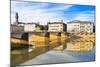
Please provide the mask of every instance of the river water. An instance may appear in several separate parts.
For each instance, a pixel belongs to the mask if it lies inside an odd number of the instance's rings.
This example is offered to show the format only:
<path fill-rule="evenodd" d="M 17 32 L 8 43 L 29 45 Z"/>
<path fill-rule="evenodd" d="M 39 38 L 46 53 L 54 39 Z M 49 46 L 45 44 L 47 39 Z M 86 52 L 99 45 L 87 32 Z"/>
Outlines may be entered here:
<path fill-rule="evenodd" d="M 68 47 L 67 47 L 69 43 L 73 44 L 71 43 L 73 42 L 68 42 L 64 41 L 64 42 L 48 43 L 50 45 L 48 46 L 47 46 L 43 47 L 45 46 L 39 47 L 31 47 L 27 49 L 25 48 L 26 49 L 17 50 L 13 50 L 11 53 L 11 64 L 14 65 L 34 65 L 43 64 L 47 64 L 62 63 L 72 63 L 76 62 L 95 61 L 95 46 L 94 46 L 95 44 L 93 43 L 91 44 L 91 42 L 89 42 L 88 41 L 88 46 L 89 44 L 91 45 L 92 45 L 92 49 L 93 50 L 87 51 L 72 51 L 68 50 Z M 86 46 L 85 44 L 87 43 L 87 42 L 77 42 L 79 43 L 78 44 Z M 37 44 L 41 44 L 39 43 L 34 43 Z M 29 49 L 31 50 L 29 53 Z M 73 43 L 76 44 L 77 44 L 77 43 Z M 44 44 L 43 42 L 42 44 Z"/>
<path fill-rule="evenodd" d="M 78 52 L 68 51 L 67 48 L 63 49 L 60 47 L 61 48 L 57 47 L 59 48 L 58 50 L 56 46 L 56 49 L 53 49 L 49 51 L 34 58 L 21 64 L 22 65 L 31 65 L 44 64 L 48 64 L 61 63 L 68 63 L 79 62 L 83 62 L 88 61 L 86 62 L 90 61 L 94 61 L 95 59 L 95 49 L 94 49 L 91 51 L 87 51 L 83 52 L 85 51 L 81 52 L 83 51 Z"/>

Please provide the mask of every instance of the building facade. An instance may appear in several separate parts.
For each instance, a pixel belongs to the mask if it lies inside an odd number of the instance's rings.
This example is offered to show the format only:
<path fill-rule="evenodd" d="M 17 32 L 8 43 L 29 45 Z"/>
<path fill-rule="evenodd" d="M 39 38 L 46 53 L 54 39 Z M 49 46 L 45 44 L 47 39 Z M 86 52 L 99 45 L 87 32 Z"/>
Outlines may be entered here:
<path fill-rule="evenodd" d="M 12 25 L 11 26 L 11 31 L 12 33 L 15 32 L 13 33 L 18 32 L 23 32 L 24 30 L 24 26 Z"/>
<path fill-rule="evenodd" d="M 26 23 L 24 26 L 24 31 L 27 32 L 35 31 L 35 26 L 37 26 L 33 23 Z"/>
<path fill-rule="evenodd" d="M 26 23 L 24 26 L 24 31 L 27 32 L 40 32 L 40 29 L 39 24 L 33 23 Z"/>
<path fill-rule="evenodd" d="M 66 32 L 66 24 L 62 22 L 51 22 L 53 23 L 48 23 L 48 31 L 51 32 Z"/>
<path fill-rule="evenodd" d="M 35 32 L 40 32 L 40 25 L 37 23 L 31 23 L 19 22 L 19 17 L 17 11 L 15 15 L 15 20 L 14 24 L 11 24 L 11 32 L 21 31 L 28 32 L 32 32 L 37 31 Z"/>
<path fill-rule="evenodd" d="M 92 33 L 93 32 L 93 28 L 94 24 L 90 22 L 86 21 L 80 21 L 76 20 L 78 21 L 72 21 L 67 23 L 67 32 L 72 33 L 76 33 L 80 32 L 87 33 Z"/>

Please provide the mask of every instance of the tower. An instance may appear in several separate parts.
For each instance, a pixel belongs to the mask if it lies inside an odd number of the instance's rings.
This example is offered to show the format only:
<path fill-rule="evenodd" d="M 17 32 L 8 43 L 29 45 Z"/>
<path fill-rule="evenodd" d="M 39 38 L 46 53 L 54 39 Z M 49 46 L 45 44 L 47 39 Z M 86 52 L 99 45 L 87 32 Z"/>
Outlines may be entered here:
<path fill-rule="evenodd" d="M 15 18 L 15 24 L 18 24 L 19 20 L 18 22 L 19 17 L 17 12 L 16 11 Z"/>

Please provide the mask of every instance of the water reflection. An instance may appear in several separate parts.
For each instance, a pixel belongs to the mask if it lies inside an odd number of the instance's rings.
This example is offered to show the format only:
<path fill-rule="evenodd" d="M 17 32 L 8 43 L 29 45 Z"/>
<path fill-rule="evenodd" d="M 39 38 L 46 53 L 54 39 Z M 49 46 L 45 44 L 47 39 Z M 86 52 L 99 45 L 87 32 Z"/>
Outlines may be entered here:
<path fill-rule="evenodd" d="M 70 51 L 92 51 L 94 47 L 94 43 L 92 42 L 68 42 L 67 45 L 67 50 Z"/>
<path fill-rule="evenodd" d="M 54 57 L 58 59 L 57 61 L 53 62 L 54 63 L 56 62 L 57 64 L 59 60 L 59 63 L 64 62 L 73 62 L 82 61 L 86 61 L 86 60 L 88 61 L 95 60 L 94 55 L 95 57 L 95 52 L 94 45 L 96 45 L 92 42 L 77 42 L 73 41 L 73 42 L 67 40 L 63 40 L 62 42 L 61 37 L 56 37 L 58 38 L 54 41 L 52 43 L 52 40 L 51 42 L 49 38 L 45 37 L 44 40 L 45 38 L 44 42 L 34 41 L 30 41 L 29 44 L 28 48 L 20 49 L 16 49 L 11 51 L 11 64 L 13 65 L 17 65 L 22 64 L 22 65 L 35 64 L 39 64 L 51 63 L 50 61 L 51 59 L 54 60 Z M 30 60 L 31 58 L 32 62 L 31 63 L 27 63 L 27 62 L 23 64 L 23 61 L 24 62 Z M 41 60 L 41 59 L 47 62 L 41 63 L 41 62 L 43 62 Z M 44 58 L 48 57 L 49 54 L 49 58 L 47 59 Z M 41 58 L 37 59 L 35 58 L 39 57 Z M 37 61 L 40 60 L 40 62 Z M 59 52 L 60 50 L 60 54 Z M 42 55 L 44 56 L 41 56 Z"/>
<path fill-rule="evenodd" d="M 53 48 L 54 51 L 64 51 L 64 48 L 65 50 L 67 46 L 66 43 L 68 42 L 64 41 L 64 42 L 59 41 L 57 44 L 60 46 Z"/>
<path fill-rule="evenodd" d="M 44 64 L 59 63 L 75 62 L 90 61 L 94 61 L 95 59 L 95 54 L 94 43 L 88 42 L 83 42 L 85 43 L 80 42 L 76 43 L 75 42 L 65 42 L 67 41 L 62 42 L 60 41 L 59 43 L 55 43 L 59 45 L 58 46 L 52 49 L 51 49 L 47 52 L 43 54 L 38 55 L 38 56 L 32 59 L 27 62 L 20 64 L 23 65 L 31 65 L 40 64 Z M 89 47 L 85 45 L 91 45 L 91 47 L 92 45 L 91 50 L 87 50 L 86 52 L 85 48 L 81 47 L 77 49 L 81 49 L 80 48 L 83 50 L 79 51 L 75 51 L 69 50 L 67 49 L 69 44 L 72 43 L 72 45 L 75 44 L 73 43 L 78 44 L 83 46 L 84 44 L 84 47 Z M 84 48 L 85 51 L 83 51 Z M 45 47 L 44 49 L 46 49 Z"/>

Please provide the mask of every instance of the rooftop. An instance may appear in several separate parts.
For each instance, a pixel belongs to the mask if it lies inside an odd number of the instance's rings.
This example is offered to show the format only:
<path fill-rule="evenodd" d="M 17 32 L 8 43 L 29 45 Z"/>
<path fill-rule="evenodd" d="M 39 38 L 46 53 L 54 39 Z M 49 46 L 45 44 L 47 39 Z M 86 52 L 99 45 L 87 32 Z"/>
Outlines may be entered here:
<path fill-rule="evenodd" d="M 58 22 L 48 22 L 48 24 L 66 24 L 62 21 Z"/>
<path fill-rule="evenodd" d="M 94 24 L 92 22 L 88 21 L 84 21 L 76 20 L 72 20 L 74 21 L 67 22 L 67 24 L 74 23 L 87 23 Z"/>

